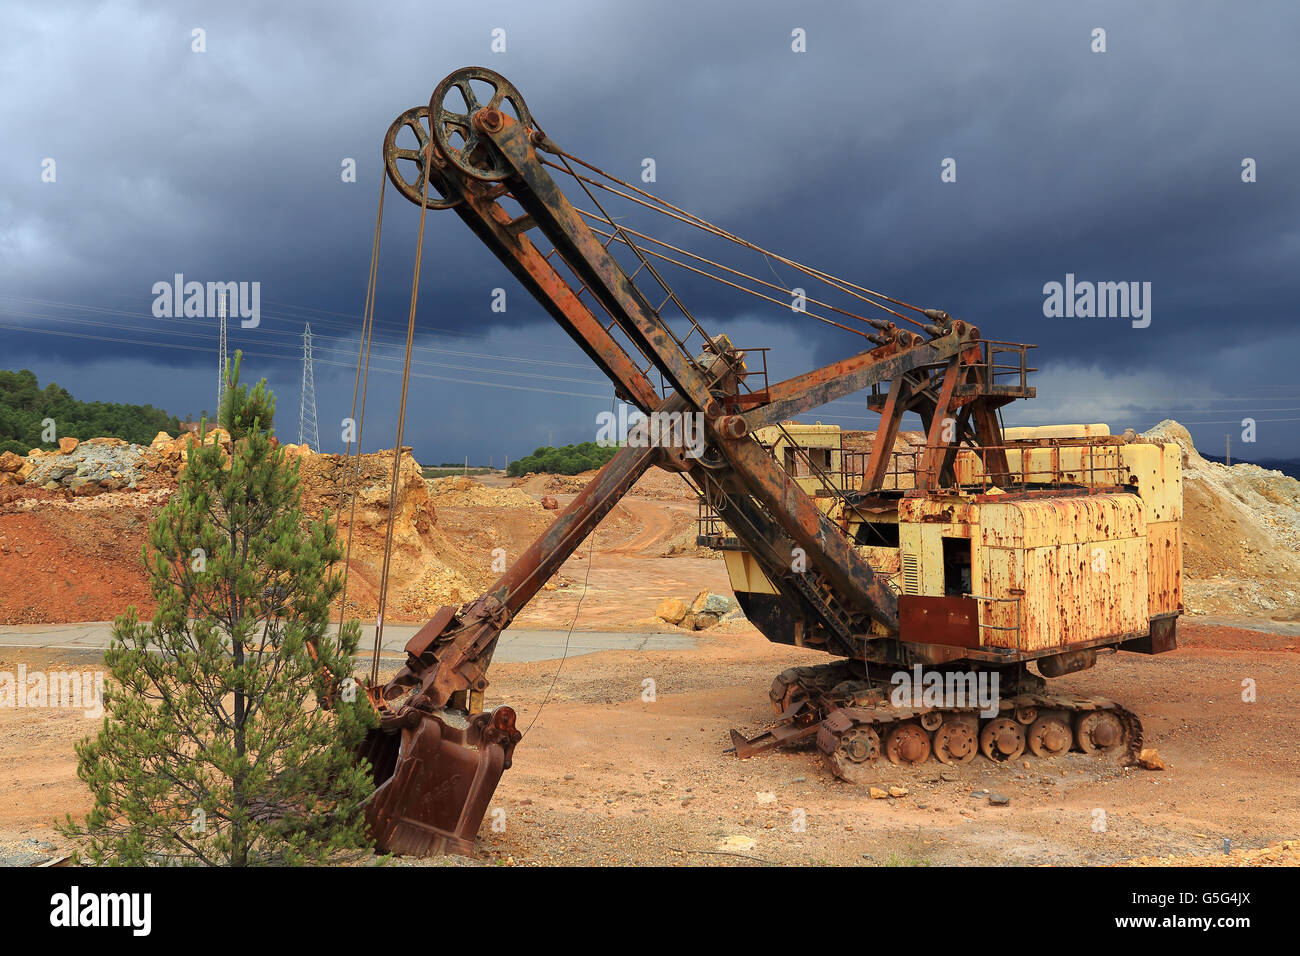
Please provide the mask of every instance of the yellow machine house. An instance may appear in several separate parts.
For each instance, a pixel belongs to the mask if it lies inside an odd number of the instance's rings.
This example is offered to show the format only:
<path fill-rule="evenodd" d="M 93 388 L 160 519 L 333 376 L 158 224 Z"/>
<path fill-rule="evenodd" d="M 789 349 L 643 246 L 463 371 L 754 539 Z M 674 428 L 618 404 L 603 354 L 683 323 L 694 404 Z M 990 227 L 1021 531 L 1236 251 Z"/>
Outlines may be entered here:
<path fill-rule="evenodd" d="M 1055 676 L 1092 665 L 1099 643 L 1152 653 L 1173 648 L 1181 600 L 1181 460 L 1178 445 L 1110 434 L 1103 424 L 1006 429 L 1005 438 L 1009 475 L 996 485 L 985 472 L 978 450 L 963 449 L 955 460 L 957 486 L 943 494 L 913 492 L 918 447 L 896 450 L 884 488 L 869 496 L 858 495 L 854 465 L 866 452 L 848 450 L 844 440 L 855 436 L 832 425 L 785 423 L 759 436 L 798 483 L 843 529 L 874 568 L 887 576 L 900 597 L 900 613 L 925 620 L 928 641 L 996 651 L 1005 648 L 1036 659 L 1043 676 Z M 707 541 L 723 549 L 733 589 L 751 617 L 773 640 L 782 625 L 768 613 L 775 590 L 748 553 L 717 535 Z M 780 638 L 796 644 L 805 643 L 797 625 Z"/>

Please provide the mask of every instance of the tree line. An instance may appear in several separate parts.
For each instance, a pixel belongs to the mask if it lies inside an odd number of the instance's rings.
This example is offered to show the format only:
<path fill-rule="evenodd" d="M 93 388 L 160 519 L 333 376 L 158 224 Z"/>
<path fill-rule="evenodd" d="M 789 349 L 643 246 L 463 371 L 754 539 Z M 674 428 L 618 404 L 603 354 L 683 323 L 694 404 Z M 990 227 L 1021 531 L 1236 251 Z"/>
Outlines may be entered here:
<path fill-rule="evenodd" d="M 533 453 L 510 463 L 507 470 L 508 476 L 515 477 L 530 473 L 545 473 L 565 475 L 573 475 L 586 471 L 600 468 L 614 456 L 619 448 L 601 446 L 594 442 L 588 441 L 577 444 L 558 447 L 545 446 L 535 449 Z"/>
<path fill-rule="evenodd" d="M 149 444 L 160 430 L 174 435 L 183 428 L 179 419 L 149 405 L 78 401 L 65 389 L 52 382 L 41 388 L 36 375 L 31 370 L 19 371 L 0 370 L 0 454 L 8 450 L 24 456 L 33 448 L 54 448 L 61 437 L 91 438 L 96 437 L 113 437 L 137 444 Z M 47 420 L 53 420 L 54 430 L 46 429 Z M 42 440 L 52 434 L 53 441 Z"/>

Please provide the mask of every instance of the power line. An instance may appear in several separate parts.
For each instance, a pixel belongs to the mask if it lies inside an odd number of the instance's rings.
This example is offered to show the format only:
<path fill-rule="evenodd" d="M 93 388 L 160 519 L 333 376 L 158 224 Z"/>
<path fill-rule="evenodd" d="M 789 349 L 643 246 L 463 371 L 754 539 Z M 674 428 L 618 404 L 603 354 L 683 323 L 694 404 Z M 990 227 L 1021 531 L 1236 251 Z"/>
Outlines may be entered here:
<path fill-rule="evenodd" d="M 91 313 L 144 319 L 151 322 L 175 322 L 194 324 L 190 320 L 180 317 L 157 317 L 131 310 L 121 310 L 19 296 L 0 292 L 0 298 L 10 298 L 47 306 L 72 309 Z M 517 356 L 499 353 L 488 354 L 427 346 L 414 346 L 416 351 L 447 354 L 461 357 L 478 358 L 590 370 L 590 364 Z M 303 316 L 262 312 L 261 318 L 272 321 L 299 322 Z M 350 324 L 312 319 L 319 325 L 336 326 L 349 333 L 359 334 L 359 330 Z M 298 337 L 300 332 L 258 328 L 258 334 L 266 334 Z M 52 320 L 64 320 L 61 316 L 32 313 L 11 313 L 13 315 Z M 473 340 L 480 337 L 460 333 L 457 337 Z M 422 330 L 420 334 L 437 334 Z M 349 349 L 349 354 L 356 349 Z"/>
<path fill-rule="evenodd" d="M 0 327 L 22 332 L 53 335 L 99 341 L 107 341 L 147 348 L 161 348 L 208 353 L 210 347 L 153 341 L 144 341 L 61 330 L 38 328 L 20 325 L 7 325 L 0 321 Z M 609 398 L 609 394 L 597 395 L 546 388 L 412 372 L 412 377 L 447 382 L 596 400 L 605 403 Z M 243 350 L 243 354 L 247 357 L 286 361 L 296 356 L 265 353 Z M 319 359 L 318 364 L 350 369 L 355 369 L 355 362 L 338 362 Z M 378 373 L 400 375 L 402 370 L 375 368 Z"/>
<path fill-rule="evenodd" d="M 187 323 L 186 319 L 175 317 L 156 317 L 138 312 L 85 305 L 0 292 L 0 297 L 103 315 L 114 315 L 146 319 L 151 322 L 172 322 Z M 572 368 L 589 369 L 589 364 L 499 354 L 488 354 L 427 346 L 414 346 L 416 351 L 470 358 L 478 358 L 519 363 Z M 1212 411 L 1202 406 L 1207 404 L 1253 402 L 1292 398 L 1300 395 L 1272 394 L 1253 396 L 1215 396 L 1202 399 L 1188 398 L 1185 392 L 1181 392 L 1175 397 L 1188 400 L 1190 404 L 1161 407 L 1184 409 L 1190 411 Z M 77 322 L 81 324 L 104 325 L 100 323 L 47 314 L 8 312 L 10 316 L 50 321 Z M 500 370 L 432 362 L 420 364 L 493 374 L 511 374 L 506 370 Z M 1086 398 L 1109 393 L 1101 392 L 1053 392 L 1052 398 Z M 301 333 L 277 329 L 259 328 L 257 335 L 293 336 L 298 338 Z M 349 323 L 313 319 L 315 323 L 339 327 L 350 334 L 360 332 Z M 286 304 L 290 309 L 347 317 L 347 313 Z M 294 321 L 301 316 L 263 312 L 261 318 L 273 321 Z M 555 377 L 548 380 L 564 381 L 601 387 L 606 383 L 600 381 Z M 111 323 L 112 328 L 156 334 L 160 330 L 156 327 L 140 328 Z M 206 338 L 204 333 L 165 329 L 164 334 Z M 860 407 L 857 401 L 835 400 L 823 407 Z M 480 337 L 447 329 L 446 335 L 473 340 Z M 355 349 L 329 349 L 330 351 L 351 355 Z M 1259 411 L 1291 410 L 1287 409 L 1260 409 Z M 420 334 L 437 334 L 424 329 Z M 341 337 L 324 341 L 342 341 Z M 317 344 L 314 349 L 319 352 L 322 348 Z M 267 343 L 273 347 L 277 343 Z"/>
<path fill-rule="evenodd" d="M 604 383 L 593 380 L 470 365 L 422 360 L 415 360 L 414 364 L 422 367 L 445 368 L 455 370 L 585 385 L 599 389 Z M 48 314 L 9 312 L 8 316 L 31 318 L 44 321 L 61 322 L 153 334 L 160 332 L 167 335 L 201 339 L 206 339 L 206 333 L 178 329 L 132 326 L 114 322 L 109 323 Z M 1230 412 L 1228 408 L 1212 408 L 1213 404 L 1284 400 L 1290 396 L 1277 394 L 1254 396 L 1221 396 L 1194 401 L 1189 404 L 1153 406 L 1130 406 L 1136 409 L 1157 408 L 1170 412 L 1176 409 L 1188 412 Z M 523 363 L 536 362 L 543 365 L 582 368 L 588 367 L 576 364 L 501 355 L 489 356 L 471 352 L 415 346 L 415 350 L 454 355 L 489 358 Z M 86 312 L 139 317 L 136 313 L 69 304 L 69 306 Z M 858 401 L 838 400 L 821 407 L 826 409 L 862 407 Z M 323 348 L 314 344 L 314 351 L 352 356 L 353 349 Z M 298 336 L 302 334 L 273 329 L 259 329 L 257 335 Z M 844 420 L 874 422 L 876 418 L 839 414 L 822 417 L 837 417 Z M 1298 410 L 1294 407 L 1253 409 L 1254 413 Z M 1052 397 L 1082 397 L 1083 393 L 1069 393 L 1069 395 Z M 278 348 L 280 343 L 265 343 L 264 347 Z M 184 320 L 164 318 L 158 321 L 184 322 Z M 26 331 L 41 332 L 36 328 L 22 326 Z M 326 339 L 337 342 L 341 339 Z"/>
<path fill-rule="evenodd" d="M 147 328 L 46 314 L 9 312 L 0 314 L 10 317 L 69 323 L 156 335 L 159 331 L 168 336 L 207 339 L 206 333 L 154 327 Z M 120 343 L 145 348 L 165 348 L 207 352 L 208 346 L 196 346 L 104 336 L 35 327 L 20 324 L 4 326 L 17 331 Z M 429 374 L 413 373 L 414 377 L 460 384 L 474 385 L 603 401 L 606 397 L 538 386 L 532 387 L 484 380 Z M 488 368 L 428 361 L 415 361 L 415 365 L 475 372 L 486 375 L 504 375 L 541 380 L 581 384 L 599 388 L 605 383 L 590 380 L 538 374 L 513 370 Z M 1191 412 L 1230 412 L 1232 410 L 1203 407 L 1208 404 L 1284 400 L 1292 396 L 1275 394 L 1256 396 L 1220 396 L 1192 401 L 1196 404 L 1163 407 L 1165 411 L 1176 408 Z M 491 356 L 465 351 L 415 346 L 417 350 L 451 355 L 554 366 L 587 368 L 580 364 L 496 354 Z M 94 314 L 145 318 L 141 313 L 0 293 L 0 297 L 71 309 Z M 218 407 L 224 390 L 224 359 L 228 346 L 224 319 L 225 303 L 223 296 L 219 330 L 218 359 L 219 366 Z M 842 421 L 876 422 L 876 417 L 852 416 L 832 413 L 820 417 Z M 247 356 L 286 361 L 292 355 L 273 353 L 244 351 Z M 1237 420 L 1214 420 L 1210 421 L 1184 421 L 1185 425 L 1210 425 L 1237 424 Z M 1160 414 L 1160 407 L 1133 406 L 1133 414 Z M 353 369 L 354 362 L 339 362 L 321 358 L 322 365 Z M 1256 413 L 1300 410 L 1293 406 L 1251 410 Z M 352 350 L 313 347 L 313 353 L 320 351 L 351 355 Z M 1293 418 L 1256 419 L 1262 423 L 1284 423 L 1300 420 Z M 260 329 L 258 334 L 293 335 L 297 333 L 272 329 Z M 854 406 L 858 403 L 840 400 L 828 404 L 841 407 Z M 345 316 L 346 314 L 302 307 L 294 307 L 310 311 Z M 376 367 L 379 374 L 400 374 L 397 370 Z M 290 321 L 289 316 L 263 315 L 276 321 Z M 176 317 L 162 317 L 161 321 L 184 322 Z M 270 342 L 263 347 L 279 348 L 278 343 Z M 1069 393 L 1058 397 L 1079 396 L 1084 393 Z M 148 316 L 151 321 L 157 321 L 156 317 Z"/>
<path fill-rule="evenodd" d="M 40 328 L 19 324 L 6 324 L 0 320 L 0 327 L 22 332 L 118 343 L 144 348 L 155 348 L 201 352 L 207 352 L 210 347 L 170 342 L 147 341 L 64 330 Z M 604 402 L 608 401 L 608 394 L 598 395 L 542 387 L 412 372 L 412 377 L 427 380 L 546 394 Z M 244 350 L 244 356 L 286 362 L 296 356 Z M 878 418 L 872 417 L 831 414 L 819 416 L 830 420 L 845 421 L 876 422 Z M 321 358 L 313 360 L 327 366 L 351 369 L 355 368 L 355 362 L 340 362 Z M 41 316 L 28 316 L 35 318 L 45 318 L 103 327 L 94 321 Z M 1227 424 L 1240 424 L 1235 420 L 1219 421 L 1197 421 L 1181 422 L 1186 425 Z M 375 366 L 373 370 L 379 374 L 400 375 L 400 370 Z M 1262 423 L 1280 423 L 1300 420 L 1292 418 L 1258 419 Z M 173 331 L 168 334 L 204 338 L 203 334 Z M 133 327 L 113 326 L 128 331 L 155 331 Z M 1159 412 L 1143 408 L 1149 414 L 1155 415 Z M 496 374 L 498 370 L 482 370 L 489 374 Z M 1283 411 L 1292 409 L 1272 409 L 1269 411 Z M 422 365 L 439 363 L 415 363 Z"/>
<path fill-rule="evenodd" d="M 260 318 L 296 322 L 309 320 L 321 326 L 337 327 L 351 333 L 360 334 L 361 315 L 264 299 L 265 305 L 278 305 L 289 311 L 261 311 Z M 62 301 L 43 299 L 0 291 L 0 297 L 42 304 L 122 315 L 139 315 L 138 311 L 117 310 Z M 418 335 L 473 340 L 486 340 L 489 336 L 439 326 L 423 325 L 417 329 Z M 530 348 L 572 351 L 575 346 L 555 343 L 530 343 Z M 399 333 L 404 337 L 406 327 L 402 324 L 374 319 L 376 328 L 386 328 Z M 135 299 L 139 297 L 122 293 L 101 292 L 99 296 Z M 590 368 L 590 364 L 563 362 L 556 363 L 578 368 Z M 349 321 L 322 319 L 319 315 L 335 316 Z M 501 356 L 512 360 L 546 362 L 541 359 L 514 359 L 508 356 Z M 150 314 L 147 318 L 163 320 L 169 317 L 155 317 Z M 176 321 L 184 321 L 184 317 L 170 317 Z M 306 316 L 303 312 L 314 313 Z M 299 335 L 295 332 L 286 334 Z"/>
<path fill-rule="evenodd" d="M 202 339 L 207 340 L 206 333 L 125 325 L 117 322 L 108 322 L 59 316 L 9 312 L 3 314 L 11 317 L 30 318 L 46 321 L 71 323 L 99 328 L 138 332 L 154 335 L 161 333 L 167 335 Z M 604 383 L 590 379 L 550 375 L 534 372 L 506 369 L 500 369 L 425 360 L 416 360 L 414 364 L 424 366 L 550 381 L 563 382 L 601 387 Z M 352 356 L 355 350 L 349 349 L 317 348 L 316 350 Z M 42 329 L 29 326 L 18 326 L 26 330 L 40 333 Z M 274 348 L 282 347 L 280 343 L 272 342 L 263 346 Z M 299 334 L 264 330 L 273 334 Z M 522 358 L 515 361 L 527 361 Z"/>

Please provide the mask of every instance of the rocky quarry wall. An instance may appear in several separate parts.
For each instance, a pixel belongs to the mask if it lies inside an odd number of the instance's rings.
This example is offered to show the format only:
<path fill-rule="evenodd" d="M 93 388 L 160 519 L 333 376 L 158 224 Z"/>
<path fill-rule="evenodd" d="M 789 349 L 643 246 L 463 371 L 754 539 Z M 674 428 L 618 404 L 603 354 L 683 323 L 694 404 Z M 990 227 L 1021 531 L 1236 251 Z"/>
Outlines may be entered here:
<path fill-rule="evenodd" d="M 160 434 L 146 447 L 114 439 L 64 440 L 59 450 L 0 455 L 0 624 L 107 619 L 132 602 L 148 615 L 152 611 L 141 553 L 149 519 L 173 491 L 194 436 Z M 1300 621 L 1300 481 L 1250 464 L 1227 466 L 1201 458 L 1183 426 L 1166 420 L 1145 435 L 1178 443 L 1184 455 L 1184 600 L 1190 614 L 1234 614 Z M 408 448 L 399 459 L 389 614 L 418 619 L 474 597 L 494 579 L 491 550 L 499 545 L 516 555 L 554 519 L 537 497 L 575 494 L 591 477 L 529 475 L 501 488 L 459 476 L 426 482 Z M 284 454 L 300 468 L 304 512 L 313 517 L 333 513 L 343 545 L 352 531 L 348 612 L 370 620 L 377 606 L 393 459 L 391 450 L 349 459 L 287 444 Z M 652 471 L 633 490 L 639 498 L 685 499 L 690 494 L 679 476 Z M 674 506 L 670 536 L 659 553 L 696 555 L 684 546 L 694 539 L 693 510 Z M 605 524 L 624 522 L 633 534 L 634 514 L 616 508 Z M 845 443 L 868 447 L 871 433 L 847 433 Z M 205 438 L 229 449 L 229 435 L 216 428 Z M 680 536 L 683 548 L 669 546 Z"/>

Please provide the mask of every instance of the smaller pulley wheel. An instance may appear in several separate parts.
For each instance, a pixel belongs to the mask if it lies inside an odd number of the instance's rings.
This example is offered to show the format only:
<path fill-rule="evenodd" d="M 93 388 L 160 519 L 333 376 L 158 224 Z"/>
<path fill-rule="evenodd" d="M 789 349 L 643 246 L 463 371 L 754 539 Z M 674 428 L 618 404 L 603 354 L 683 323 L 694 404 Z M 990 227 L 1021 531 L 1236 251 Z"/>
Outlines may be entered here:
<path fill-rule="evenodd" d="M 995 718 L 985 725 L 980 735 L 980 749 L 988 759 L 998 762 L 1013 760 L 1021 756 L 1025 749 L 1026 742 L 1023 726 L 1012 718 Z"/>
<path fill-rule="evenodd" d="M 1037 718 L 1038 714 L 1036 708 L 1032 706 L 1017 706 L 1014 710 L 1014 717 L 1020 723 L 1027 726 L 1032 724 Z"/>
<path fill-rule="evenodd" d="M 947 719 L 933 735 L 933 751 L 937 760 L 948 765 L 958 765 L 967 763 L 973 759 L 978 751 L 978 746 L 975 727 L 972 722 L 962 719 Z"/>
<path fill-rule="evenodd" d="M 1027 744 L 1030 751 L 1035 757 L 1054 757 L 1063 755 L 1069 751 L 1073 741 L 1071 730 L 1065 719 L 1056 715 L 1045 715 L 1037 718 L 1029 727 L 1027 734 Z"/>
<path fill-rule="evenodd" d="M 875 729 L 867 725 L 860 725 L 852 728 L 840 736 L 839 745 L 835 751 L 825 757 L 829 768 L 835 776 L 850 783 L 859 784 L 867 781 L 869 768 L 880 755 L 881 751 L 880 739 Z"/>
<path fill-rule="evenodd" d="M 417 205 L 423 204 L 430 209 L 448 209 L 460 204 L 461 199 L 441 199 L 435 191 L 426 195 L 426 182 L 431 143 L 428 127 L 428 107 L 415 107 L 405 111 L 391 124 L 384 138 L 383 151 L 385 171 L 389 180 L 405 198 Z M 417 143 L 414 147 L 398 145 L 398 139 L 404 129 L 412 130 Z"/>
<path fill-rule="evenodd" d="M 929 734 L 917 724 L 908 722 L 901 724 L 892 730 L 886 742 L 885 752 L 891 763 L 896 765 L 903 764 L 913 765 L 923 763 L 928 760 L 932 749 Z"/>
<path fill-rule="evenodd" d="M 943 713 L 939 711 L 931 711 L 924 714 L 920 715 L 919 720 L 921 727 L 927 731 L 932 732 L 938 729 L 944 721 Z"/>
<path fill-rule="evenodd" d="M 1089 754 L 1103 754 L 1111 752 L 1122 746 L 1124 742 L 1124 731 L 1120 719 L 1111 711 L 1093 711 L 1077 715 L 1075 722 L 1075 741 L 1082 752 Z"/>
<path fill-rule="evenodd" d="M 527 129 L 534 129 L 533 120 L 519 91 L 499 73 L 483 67 L 468 67 L 456 71 L 444 78 L 435 89 L 430 101 L 429 110 L 433 140 L 451 165 L 469 177 L 485 181 L 500 181 L 510 175 L 511 167 L 491 144 L 489 137 L 479 129 L 476 120 L 513 113 L 513 119 Z M 487 88 L 476 90 L 475 83 Z"/>

